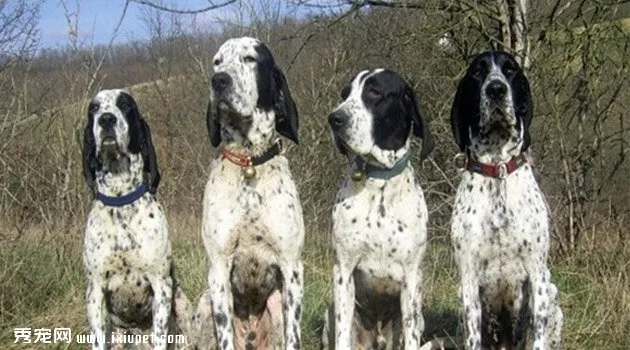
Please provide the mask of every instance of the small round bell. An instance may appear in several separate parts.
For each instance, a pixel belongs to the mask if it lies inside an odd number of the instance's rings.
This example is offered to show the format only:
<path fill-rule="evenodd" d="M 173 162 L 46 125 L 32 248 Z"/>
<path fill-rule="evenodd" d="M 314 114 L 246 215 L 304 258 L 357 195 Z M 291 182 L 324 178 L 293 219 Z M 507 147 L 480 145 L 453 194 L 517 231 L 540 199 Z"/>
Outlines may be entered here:
<path fill-rule="evenodd" d="M 365 175 L 363 171 L 359 169 L 356 169 L 351 175 L 351 179 L 355 182 L 359 182 L 363 180 Z"/>
<path fill-rule="evenodd" d="M 243 174 L 245 178 L 250 179 L 254 178 L 256 175 L 256 171 L 254 167 L 250 165 L 243 168 Z"/>

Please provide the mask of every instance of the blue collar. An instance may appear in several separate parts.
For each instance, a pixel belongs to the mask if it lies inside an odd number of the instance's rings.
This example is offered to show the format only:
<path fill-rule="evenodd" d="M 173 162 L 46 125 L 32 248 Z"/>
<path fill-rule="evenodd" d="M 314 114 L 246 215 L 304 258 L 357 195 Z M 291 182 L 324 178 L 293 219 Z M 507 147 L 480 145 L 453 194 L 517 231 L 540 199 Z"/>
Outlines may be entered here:
<path fill-rule="evenodd" d="M 147 191 L 147 186 L 143 183 L 133 191 L 125 195 L 117 197 L 108 196 L 103 194 L 99 192 L 96 193 L 96 199 L 103 203 L 106 206 L 119 207 L 124 206 L 130 204 L 134 202 L 143 196 Z"/>
<path fill-rule="evenodd" d="M 356 160 L 358 170 L 362 172 L 367 177 L 385 180 L 388 180 L 402 173 L 409 163 L 411 156 L 410 152 L 408 152 L 391 168 L 385 168 L 376 166 L 368 163 L 360 157 L 357 157 Z"/>

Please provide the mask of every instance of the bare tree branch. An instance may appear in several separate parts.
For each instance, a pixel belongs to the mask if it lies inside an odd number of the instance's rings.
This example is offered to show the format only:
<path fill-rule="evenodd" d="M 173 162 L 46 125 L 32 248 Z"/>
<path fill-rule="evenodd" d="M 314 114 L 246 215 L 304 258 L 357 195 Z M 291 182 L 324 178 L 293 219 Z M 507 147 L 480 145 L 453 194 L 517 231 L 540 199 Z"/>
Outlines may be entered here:
<path fill-rule="evenodd" d="M 212 4 L 212 2 L 208 2 L 212 5 L 203 8 L 195 9 L 181 9 L 168 7 L 157 4 L 151 1 L 143 0 L 130 0 L 130 2 L 134 2 L 143 5 L 149 6 L 154 8 L 160 10 L 173 13 L 182 14 L 186 14 L 190 15 L 193 14 L 197 14 L 213 10 L 229 5 L 236 2 L 236 0 L 228 0 L 218 4 Z"/>
<path fill-rule="evenodd" d="M 0 2 L 0 56 L 6 61 L 0 66 L 7 66 L 6 58 L 11 56 L 14 57 L 27 56 L 34 52 L 37 42 L 37 24 L 40 8 L 42 1 L 10 1 L 4 0 Z"/>
<path fill-rule="evenodd" d="M 401 0 L 397 1 L 381 0 L 347 0 L 349 4 L 359 7 L 369 6 L 376 7 L 381 7 L 405 9 L 427 9 L 443 11 L 451 11 L 461 8 L 456 2 L 440 1 L 438 3 L 434 3 L 425 1 L 419 1 Z"/>
<path fill-rule="evenodd" d="M 360 8 L 368 6 L 377 7 L 381 7 L 403 9 L 428 9 L 446 11 L 450 11 L 459 8 L 459 4 L 457 2 L 447 1 L 431 2 L 415 0 L 339 0 L 327 2 L 317 1 L 313 3 L 307 0 L 294 0 L 292 2 L 300 6 L 315 8 L 336 8 L 349 5 L 355 8 Z"/>
<path fill-rule="evenodd" d="M 297 58 L 311 39 L 317 35 L 319 31 L 317 32 L 313 32 L 308 35 L 303 41 L 291 60 L 287 68 L 287 72 L 290 71 L 297 59 Z M 358 10 L 358 8 L 353 7 L 348 11 L 339 16 L 335 19 L 326 25 L 321 31 L 325 31 L 329 29 L 338 23 L 345 18 Z"/>

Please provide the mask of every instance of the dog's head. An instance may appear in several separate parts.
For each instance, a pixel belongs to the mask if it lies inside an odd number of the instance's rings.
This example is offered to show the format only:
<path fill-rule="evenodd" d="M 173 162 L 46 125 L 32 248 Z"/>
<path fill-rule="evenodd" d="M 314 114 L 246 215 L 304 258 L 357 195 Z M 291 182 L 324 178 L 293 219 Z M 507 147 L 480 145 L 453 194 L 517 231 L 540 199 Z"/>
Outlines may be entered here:
<path fill-rule="evenodd" d="M 257 39 L 245 37 L 228 40 L 220 47 L 213 60 L 214 72 L 211 81 L 211 99 L 207 115 L 207 126 L 212 145 L 217 148 L 223 137 L 244 144 L 256 145 L 273 139 L 274 130 L 298 144 L 298 114 L 284 75 L 277 66 L 269 49 Z"/>
<path fill-rule="evenodd" d="M 106 171 L 114 173 L 126 170 L 120 166 L 123 160 L 128 159 L 130 154 L 141 154 L 144 165 L 144 171 L 148 178 L 147 184 L 152 193 L 156 192 L 160 179 L 154 148 L 152 144 L 149 127 L 140 114 L 136 103 L 132 96 L 124 90 L 118 89 L 114 90 L 103 90 L 97 93 L 89 104 L 88 111 L 88 120 L 84 132 L 84 146 L 83 150 L 84 174 L 89 187 L 95 192 L 95 183 L 96 173 L 100 171 Z"/>
<path fill-rule="evenodd" d="M 471 146 L 473 142 L 491 144 L 494 138 L 502 147 L 507 143 L 514 144 L 514 148 L 520 147 L 520 151 L 526 151 L 530 145 L 529 127 L 532 119 L 533 107 L 529 83 L 525 75 L 513 56 L 505 52 L 496 51 L 482 53 L 475 57 L 470 64 L 466 73 L 459 83 L 451 112 L 451 123 L 453 134 L 462 153 Z"/>
<path fill-rule="evenodd" d="M 344 154 L 351 153 L 366 157 L 372 158 L 381 164 L 390 167 L 397 161 L 396 156 L 400 157 L 399 150 L 408 147 L 409 138 L 411 133 L 423 139 L 421 154 L 421 159 L 425 159 L 434 146 L 433 138 L 428 128 L 425 116 L 417 102 L 413 88 L 399 75 L 395 72 L 383 69 L 361 71 L 356 75 L 348 86 L 344 87 L 341 94 L 342 102 L 333 110 L 328 119 L 336 145 L 340 152 Z"/>

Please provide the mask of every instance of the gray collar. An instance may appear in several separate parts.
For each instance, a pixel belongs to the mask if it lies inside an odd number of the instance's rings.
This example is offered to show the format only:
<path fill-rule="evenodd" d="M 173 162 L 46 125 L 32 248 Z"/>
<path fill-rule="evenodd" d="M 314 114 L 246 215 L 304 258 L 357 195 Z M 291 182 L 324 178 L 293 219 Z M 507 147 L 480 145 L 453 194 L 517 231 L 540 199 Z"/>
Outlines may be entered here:
<path fill-rule="evenodd" d="M 362 158 L 358 156 L 354 159 L 358 169 L 352 175 L 352 179 L 355 181 L 361 181 L 365 177 L 373 178 L 377 179 L 388 180 L 402 173 L 409 163 L 411 156 L 410 152 L 408 152 L 391 168 L 385 168 L 376 166 L 368 163 Z"/>

